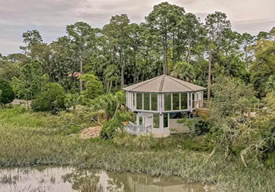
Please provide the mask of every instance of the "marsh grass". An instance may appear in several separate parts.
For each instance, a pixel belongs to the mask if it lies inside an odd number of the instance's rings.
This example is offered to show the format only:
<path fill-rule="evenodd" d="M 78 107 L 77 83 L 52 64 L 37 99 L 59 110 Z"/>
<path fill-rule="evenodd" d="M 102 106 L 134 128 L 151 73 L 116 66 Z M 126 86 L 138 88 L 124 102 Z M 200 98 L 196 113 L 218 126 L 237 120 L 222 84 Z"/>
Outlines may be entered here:
<path fill-rule="evenodd" d="M 110 141 L 106 141 L 98 139 L 90 140 L 81 140 L 77 134 L 72 135 L 64 134 L 63 117 L 50 115 L 43 113 L 35 113 L 27 112 L 19 108 L 13 109 L 4 109 L 0 110 L 0 167 L 31 166 L 42 165 L 71 166 L 81 168 L 95 168 L 118 172 L 146 173 L 153 176 L 179 176 L 190 182 L 207 182 L 217 184 L 219 191 L 274 191 L 275 187 L 275 174 L 273 170 L 262 167 L 258 168 L 244 168 L 240 161 L 232 159 L 225 161 L 222 156 L 217 155 L 206 163 L 205 160 L 209 154 L 208 150 L 199 150 L 190 146 L 192 142 L 198 142 L 202 139 L 195 139 L 189 138 L 188 142 L 180 141 L 182 137 L 165 139 L 160 140 L 158 146 L 148 149 L 139 149 L 117 145 Z M 142 138 L 139 142 L 148 142 Z M 185 147 L 187 143 L 190 147 Z M 177 138 L 178 142 L 174 142 Z"/>

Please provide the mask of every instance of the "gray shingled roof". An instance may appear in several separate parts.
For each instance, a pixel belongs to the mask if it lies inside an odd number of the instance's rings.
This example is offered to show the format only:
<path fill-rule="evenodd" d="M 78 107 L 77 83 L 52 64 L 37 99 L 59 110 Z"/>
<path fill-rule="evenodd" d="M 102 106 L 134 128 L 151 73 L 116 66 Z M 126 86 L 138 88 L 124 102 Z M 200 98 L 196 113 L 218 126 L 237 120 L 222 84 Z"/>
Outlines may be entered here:
<path fill-rule="evenodd" d="M 205 88 L 197 85 L 166 75 L 162 75 L 133 85 L 132 85 L 125 88 L 123 89 L 127 91 L 138 92 L 147 92 L 160 93 L 179 92 L 186 92 L 201 91 L 207 89 Z"/>

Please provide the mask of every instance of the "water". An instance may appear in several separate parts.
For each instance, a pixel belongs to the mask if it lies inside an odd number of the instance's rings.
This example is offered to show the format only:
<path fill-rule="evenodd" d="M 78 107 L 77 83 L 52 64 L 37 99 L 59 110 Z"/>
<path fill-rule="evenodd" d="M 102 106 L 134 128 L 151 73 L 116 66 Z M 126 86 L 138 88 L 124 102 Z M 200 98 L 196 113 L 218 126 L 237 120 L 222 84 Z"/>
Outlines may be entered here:
<path fill-rule="evenodd" d="M 214 185 L 194 184 L 188 184 L 179 177 L 152 177 L 142 174 L 116 173 L 112 173 L 101 170 L 80 170 L 72 168 L 51 168 L 48 167 L 44 168 L 24 168 L 0 169 L 0 192 L 212 192 L 216 191 Z"/>

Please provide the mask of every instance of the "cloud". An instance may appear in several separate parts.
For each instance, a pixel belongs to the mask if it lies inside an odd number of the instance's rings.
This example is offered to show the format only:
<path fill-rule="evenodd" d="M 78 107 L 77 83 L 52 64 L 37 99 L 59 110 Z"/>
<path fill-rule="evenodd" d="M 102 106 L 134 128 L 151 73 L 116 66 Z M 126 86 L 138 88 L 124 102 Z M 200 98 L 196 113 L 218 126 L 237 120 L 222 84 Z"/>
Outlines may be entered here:
<path fill-rule="evenodd" d="M 254 20 L 250 20 L 236 21 L 232 21 L 233 30 L 235 30 L 241 33 L 248 32 L 249 32 L 252 34 L 258 34 L 260 30 L 261 31 L 268 31 L 268 32 L 273 28 L 271 27 L 275 27 L 275 19 L 273 20 L 258 19 Z"/>
<path fill-rule="evenodd" d="M 109 22 L 111 16 L 118 14 L 126 13 L 132 22 L 140 22 L 144 21 L 144 17 L 151 12 L 155 4 L 162 2 L 162 0 L 85 0 L 2 0 L 0 3 L 0 53 L 6 54 L 20 51 L 18 47 L 22 42 L 22 33 L 28 30 L 37 29 L 41 32 L 43 39 L 47 42 L 53 41 L 58 37 L 64 35 L 66 25 L 74 23 L 78 21 L 84 21 L 95 27 L 100 27 Z M 263 1 L 253 0 L 201 0 L 168 0 L 168 2 L 184 7 L 187 12 L 195 13 L 202 18 L 209 13 L 216 11 L 221 11 L 226 13 L 232 22 L 233 29 L 243 32 L 249 32 L 255 34 L 262 30 L 268 31 L 275 23 L 273 19 L 274 15 L 275 5 L 274 0 L 267 0 Z"/>

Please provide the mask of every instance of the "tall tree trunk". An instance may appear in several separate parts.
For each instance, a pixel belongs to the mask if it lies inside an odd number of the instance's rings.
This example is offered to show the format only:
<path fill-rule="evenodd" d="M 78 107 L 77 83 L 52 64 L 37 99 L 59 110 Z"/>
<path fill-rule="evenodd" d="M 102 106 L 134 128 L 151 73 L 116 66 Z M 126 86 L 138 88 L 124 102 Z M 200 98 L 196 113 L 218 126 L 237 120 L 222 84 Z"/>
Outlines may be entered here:
<path fill-rule="evenodd" d="M 177 37 L 177 61 L 180 61 L 180 41 L 179 30 L 178 28 Z"/>
<path fill-rule="evenodd" d="M 82 75 L 83 71 L 83 62 L 82 53 L 81 51 L 80 60 L 80 75 Z M 83 83 L 80 77 L 80 92 L 84 91 L 83 90 Z"/>
<path fill-rule="evenodd" d="M 246 46 L 245 49 L 245 59 L 246 65 L 246 69 L 247 71 L 249 67 L 248 60 L 248 52 L 247 54 L 248 50 L 248 46 Z"/>
<path fill-rule="evenodd" d="M 191 43 L 189 43 L 188 46 L 188 50 L 187 63 L 190 64 L 191 50 Z"/>
<path fill-rule="evenodd" d="M 209 52 L 209 64 L 208 79 L 208 92 L 207 99 L 210 100 L 210 95 L 211 81 L 211 74 L 212 60 L 212 54 L 210 50 Z"/>
<path fill-rule="evenodd" d="M 168 52 L 167 48 L 168 50 L 167 39 L 167 34 L 165 34 L 163 41 L 163 74 L 167 75 L 168 73 Z"/>
<path fill-rule="evenodd" d="M 137 63 L 136 60 L 136 52 L 134 55 L 134 85 L 137 81 L 137 76 L 136 63 Z M 135 49 L 135 51 L 136 51 L 136 50 Z"/>
<path fill-rule="evenodd" d="M 113 85 L 112 81 L 110 81 L 109 92 L 110 94 L 112 87 L 112 83 Z"/>
<path fill-rule="evenodd" d="M 123 63 L 121 70 L 121 88 L 125 87 L 124 86 L 124 65 Z"/>
<path fill-rule="evenodd" d="M 175 41 L 175 34 L 173 31 L 173 42 L 172 40 L 173 43 L 172 48 L 173 46 L 172 50 L 173 64 L 173 68 L 175 66 L 176 62 L 176 55 L 175 57 L 176 53 L 175 55 L 176 50 L 175 46 L 176 48 Z"/>
<path fill-rule="evenodd" d="M 124 72 L 125 68 L 124 70 L 125 66 L 125 61 L 123 61 L 122 54 L 121 50 L 120 52 L 120 57 L 121 71 L 121 88 L 125 87 L 124 86 Z"/>

